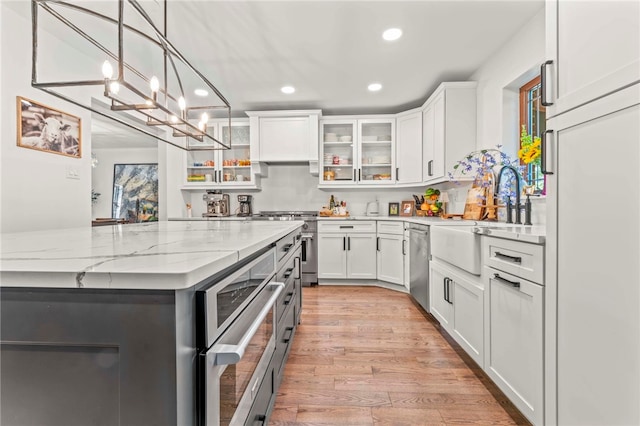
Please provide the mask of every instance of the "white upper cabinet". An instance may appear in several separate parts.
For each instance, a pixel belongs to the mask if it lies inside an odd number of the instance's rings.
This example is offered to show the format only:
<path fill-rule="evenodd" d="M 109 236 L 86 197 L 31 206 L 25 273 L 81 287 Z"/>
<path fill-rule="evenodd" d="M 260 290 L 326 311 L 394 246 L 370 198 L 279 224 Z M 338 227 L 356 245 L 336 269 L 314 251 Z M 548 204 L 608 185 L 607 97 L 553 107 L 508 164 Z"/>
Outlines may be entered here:
<path fill-rule="evenodd" d="M 570 1 L 546 0 L 546 50 L 547 62 L 541 69 L 544 81 L 543 100 L 552 104 L 547 109 L 547 117 L 551 117 L 613 92 L 640 80 L 640 2 L 607 0 L 593 1 Z"/>
<path fill-rule="evenodd" d="M 476 149 L 476 133 L 477 121 L 476 90 L 477 84 L 473 82 L 457 82 L 453 83 L 442 83 L 423 105 L 422 126 L 423 159 L 422 168 L 423 182 L 430 184 L 442 182 L 448 180 L 448 172 L 453 172 L 453 166 L 466 155 Z"/>
<path fill-rule="evenodd" d="M 336 117 L 330 119 L 326 118 L 320 121 L 320 168 L 319 178 L 321 186 L 386 185 L 395 185 L 395 174 L 396 170 L 395 161 L 395 118 L 370 118 Z"/>
<path fill-rule="evenodd" d="M 321 112 L 317 110 L 305 111 L 257 111 L 245 112 L 250 116 L 252 139 L 256 140 L 259 148 L 258 159 L 261 162 L 275 163 L 280 162 L 301 162 L 318 161 L 318 120 Z"/>
<path fill-rule="evenodd" d="M 219 187 L 230 188 L 236 187 L 243 188 L 255 188 L 257 184 L 251 150 L 249 120 L 245 119 L 234 119 L 229 127 L 229 121 L 211 121 L 208 126 L 210 134 L 228 144 L 231 136 L 231 148 L 227 150 L 189 151 L 185 154 L 186 168 L 183 189 L 207 189 Z"/>
<path fill-rule="evenodd" d="M 422 163 L 422 113 L 419 109 L 404 113 L 398 114 L 396 118 L 396 124 L 397 128 L 396 135 L 396 183 L 403 184 L 421 183 L 423 178 Z"/>

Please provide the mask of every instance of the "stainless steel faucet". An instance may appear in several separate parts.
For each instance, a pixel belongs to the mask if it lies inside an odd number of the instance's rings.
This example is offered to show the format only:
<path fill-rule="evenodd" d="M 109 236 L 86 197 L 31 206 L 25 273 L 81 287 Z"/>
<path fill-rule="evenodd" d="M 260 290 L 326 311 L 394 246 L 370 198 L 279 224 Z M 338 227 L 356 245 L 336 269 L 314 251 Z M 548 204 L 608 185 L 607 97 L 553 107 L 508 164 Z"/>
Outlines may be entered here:
<path fill-rule="evenodd" d="M 502 177 L 503 173 L 507 170 L 511 170 L 514 175 L 516 183 L 515 221 L 516 224 L 522 224 L 521 219 L 521 209 L 522 207 L 520 201 L 520 181 L 518 172 L 516 168 L 512 166 L 508 165 L 502 168 L 499 173 L 496 184 L 496 193 L 499 193 L 500 188 L 500 184 Z M 511 197 L 509 196 L 506 203 L 507 212 L 506 213 L 506 223 L 514 223 L 512 219 L 512 208 Z"/>

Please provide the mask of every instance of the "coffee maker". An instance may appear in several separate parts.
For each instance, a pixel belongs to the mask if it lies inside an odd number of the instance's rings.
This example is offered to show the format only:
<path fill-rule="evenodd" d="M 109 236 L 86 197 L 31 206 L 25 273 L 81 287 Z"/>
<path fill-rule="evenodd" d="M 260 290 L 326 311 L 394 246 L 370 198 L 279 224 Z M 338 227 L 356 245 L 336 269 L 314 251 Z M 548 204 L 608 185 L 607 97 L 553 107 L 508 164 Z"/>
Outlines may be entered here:
<path fill-rule="evenodd" d="M 205 195 L 203 195 L 203 199 L 207 205 L 207 209 L 206 213 L 203 213 L 203 217 L 213 217 L 230 216 L 230 201 L 229 194 L 224 194 L 219 190 L 207 190 Z"/>
<path fill-rule="evenodd" d="M 244 217 L 251 216 L 252 214 L 252 209 L 251 204 L 252 196 L 250 195 L 238 195 L 239 209 L 237 216 Z"/>

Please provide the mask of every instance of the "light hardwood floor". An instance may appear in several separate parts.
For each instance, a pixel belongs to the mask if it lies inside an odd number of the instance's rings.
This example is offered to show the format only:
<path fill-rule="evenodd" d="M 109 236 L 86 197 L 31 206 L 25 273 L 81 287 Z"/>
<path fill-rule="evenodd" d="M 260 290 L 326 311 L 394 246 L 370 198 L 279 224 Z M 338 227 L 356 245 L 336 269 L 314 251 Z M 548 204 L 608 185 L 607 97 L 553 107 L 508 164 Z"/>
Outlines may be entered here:
<path fill-rule="evenodd" d="M 303 288 L 303 307 L 301 323 L 295 336 L 269 425 L 422 425 L 473 424 L 500 425 L 529 424 L 487 377 L 444 331 L 441 335 L 437 322 L 413 302 L 409 295 L 376 287 L 317 286 Z"/>

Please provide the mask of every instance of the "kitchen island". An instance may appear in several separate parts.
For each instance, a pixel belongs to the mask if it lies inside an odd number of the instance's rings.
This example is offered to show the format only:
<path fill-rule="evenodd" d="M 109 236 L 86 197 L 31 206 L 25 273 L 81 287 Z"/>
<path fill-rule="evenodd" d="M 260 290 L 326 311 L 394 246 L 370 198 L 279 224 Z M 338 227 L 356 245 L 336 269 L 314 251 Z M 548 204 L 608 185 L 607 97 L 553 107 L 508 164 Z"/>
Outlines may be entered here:
<path fill-rule="evenodd" d="M 0 254 L 1 367 L 0 384 L 1 424 L 190 425 L 195 423 L 195 342 L 194 293 L 200 284 L 232 268 L 301 226 L 303 222 L 165 222 L 4 234 Z"/>

